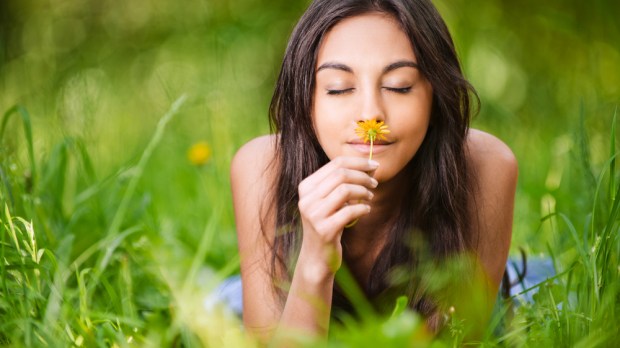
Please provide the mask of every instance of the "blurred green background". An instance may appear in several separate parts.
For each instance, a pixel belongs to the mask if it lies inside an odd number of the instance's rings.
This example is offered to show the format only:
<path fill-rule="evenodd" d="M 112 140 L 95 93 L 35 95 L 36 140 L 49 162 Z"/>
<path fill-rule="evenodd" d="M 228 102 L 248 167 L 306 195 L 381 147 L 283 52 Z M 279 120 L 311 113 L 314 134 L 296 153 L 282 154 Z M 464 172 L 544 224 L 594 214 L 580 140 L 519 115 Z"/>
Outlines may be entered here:
<path fill-rule="evenodd" d="M 63 137 L 79 137 L 86 142 L 97 171 L 106 173 L 139 156 L 157 121 L 180 94 L 190 95 L 191 103 L 171 125 L 142 184 L 152 197 L 150 203 L 159 213 L 187 223 L 203 219 L 214 204 L 222 204 L 221 230 L 228 247 L 232 244 L 233 225 L 228 186 L 228 166 L 234 152 L 244 141 L 268 132 L 267 107 L 289 32 L 309 2 L 305 1 L 214 0 L 185 2 L 145 0 L 119 1 L 79 1 L 3 0 L 0 4 L 0 111 L 19 103 L 28 109 L 33 118 L 36 154 L 44 154 Z M 481 96 L 482 108 L 472 125 L 499 136 L 514 150 L 521 168 L 515 216 L 514 245 L 537 249 L 540 212 L 560 198 L 558 188 L 574 176 L 590 174 L 566 172 L 564 163 L 580 148 L 575 134 L 585 130 L 589 140 L 589 159 L 598 166 L 608 157 L 607 142 L 612 115 L 620 99 L 620 3 L 616 1 L 471 1 L 435 1 L 452 31 L 466 74 Z M 189 145 L 201 139 L 208 141 L 214 151 L 208 172 L 196 172 L 184 158 Z M 18 127 L 13 124 L 5 136 L 25 155 Z M 191 241 L 199 238 L 200 230 L 188 224 L 186 237 Z M 205 190 L 204 181 L 218 183 Z"/>
<path fill-rule="evenodd" d="M 237 249 L 228 177 L 230 160 L 236 150 L 249 139 L 269 132 L 267 110 L 288 35 L 309 2 L 284 0 L 217 0 L 205 1 L 137 0 L 62 1 L 42 0 L 0 0 L 0 113 L 18 104 L 26 108 L 32 120 L 34 153 L 43 166 L 33 177 L 21 122 L 16 116 L 10 119 L 4 133 L 2 159 L 21 193 L 10 199 L 30 203 L 14 206 L 13 214 L 31 217 L 39 229 L 38 239 L 56 251 L 68 234 L 75 238 L 66 258 L 70 261 L 106 235 L 109 221 L 136 162 L 142 156 L 159 120 L 181 94 L 189 97 L 178 115 L 171 121 L 141 177 L 123 226 L 141 225 L 131 247 L 139 248 L 145 237 L 155 260 L 172 273 L 191 269 L 196 259 L 214 271 L 228 266 L 228 274 L 236 270 Z M 620 2 L 612 0 L 491 1 L 475 0 L 434 1 L 450 27 L 467 77 L 479 93 L 483 105 L 472 125 L 496 135 L 512 148 L 520 164 L 512 253 L 519 247 L 533 253 L 547 252 L 547 244 L 562 243 L 563 237 L 554 234 L 553 220 L 540 221 L 548 212 L 561 211 L 574 217 L 576 226 L 585 224 L 600 170 L 609 156 L 611 122 L 620 100 Z M 209 143 L 212 155 L 207 165 L 197 166 L 187 159 L 187 149 L 201 140 Z M 216 231 L 207 251 L 198 252 L 206 229 Z M 91 163 L 84 163 L 76 153 L 86 150 Z M 55 207 L 53 212 L 43 213 L 37 206 Z M 39 191 L 28 196 L 30 186 Z"/>

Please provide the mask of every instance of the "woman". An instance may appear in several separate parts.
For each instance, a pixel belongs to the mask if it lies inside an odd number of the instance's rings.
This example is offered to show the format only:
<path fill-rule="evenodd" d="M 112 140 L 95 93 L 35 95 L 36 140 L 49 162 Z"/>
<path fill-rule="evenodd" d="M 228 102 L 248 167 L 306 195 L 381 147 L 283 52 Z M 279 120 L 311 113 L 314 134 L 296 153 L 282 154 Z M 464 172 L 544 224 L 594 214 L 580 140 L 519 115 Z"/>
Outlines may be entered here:
<path fill-rule="evenodd" d="M 448 305 L 426 285 L 429 274 L 417 272 L 426 261 L 443 262 L 465 253 L 473 253 L 478 263 L 462 279 L 470 279 L 476 272 L 486 274 L 489 303 L 493 301 L 503 274 L 510 242 L 517 167 L 513 154 L 502 142 L 490 135 L 469 128 L 471 87 L 463 77 L 448 29 L 429 0 L 314 0 L 291 34 L 269 113 L 275 134 L 251 140 L 236 153 L 230 170 L 243 280 L 243 317 L 245 328 L 268 340 L 277 328 L 293 329 L 317 336 L 325 336 L 332 315 L 339 310 L 354 311 L 334 280 L 336 272 L 345 264 L 367 297 L 380 310 L 393 306 L 395 296 L 407 294 L 409 306 L 424 316 L 432 330 L 440 329 L 443 312 Z M 355 134 L 357 123 L 368 121 L 384 122 L 389 131 L 371 147 Z M 399 268 L 406 277 L 393 276 Z"/>

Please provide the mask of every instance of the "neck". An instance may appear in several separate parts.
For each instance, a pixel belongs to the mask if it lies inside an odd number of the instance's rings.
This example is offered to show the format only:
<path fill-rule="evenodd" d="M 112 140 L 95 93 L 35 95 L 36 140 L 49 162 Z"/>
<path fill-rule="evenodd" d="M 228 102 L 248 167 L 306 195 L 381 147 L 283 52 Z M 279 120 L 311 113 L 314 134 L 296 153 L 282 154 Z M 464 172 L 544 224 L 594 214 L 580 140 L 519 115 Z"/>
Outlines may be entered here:
<path fill-rule="evenodd" d="M 406 176 L 404 169 L 401 173 L 389 181 L 380 183 L 378 187 L 373 190 L 374 197 L 370 203 L 371 207 L 371 211 L 368 215 L 362 216 L 355 225 L 345 230 L 342 237 L 343 246 L 352 259 L 370 254 L 376 256 L 387 240 L 388 233 L 394 224 L 400 211 L 401 203 L 405 193 L 404 187 L 408 186 L 402 181 Z"/>

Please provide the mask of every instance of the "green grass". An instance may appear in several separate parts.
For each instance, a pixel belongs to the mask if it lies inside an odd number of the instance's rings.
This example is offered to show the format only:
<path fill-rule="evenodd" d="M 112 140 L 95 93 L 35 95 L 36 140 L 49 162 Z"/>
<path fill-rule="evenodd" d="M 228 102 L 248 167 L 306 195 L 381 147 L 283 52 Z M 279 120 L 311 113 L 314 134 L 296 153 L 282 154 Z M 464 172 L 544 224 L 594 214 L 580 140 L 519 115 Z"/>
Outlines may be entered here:
<path fill-rule="evenodd" d="M 222 207 L 216 207 L 201 234 L 201 240 L 187 268 L 178 264 L 179 256 L 174 252 L 187 252 L 174 234 L 178 227 L 164 221 L 160 226 L 149 220 L 154 217 L 142 208 L 137 188 L 151 155 L 160 142 L 168 122 L 177 114 L 186 98 L 181 96 L 161 119 L 151 139 L 136 164 L 97 180 L 85 148 L 77 141 L 68 139 L 59 144 L 41 164 L 41 178 L 29 176 L 28 183 L 15 173 L 14 164 L 4 160 L 0 168 L 3 181 L 1 195 L 3 207 L 0 259 L 6 261 L 0 265 L 1 278 L 0 309 L 3 319 L 0 329 L 0 342 L 27 346 L 110 345 L 114 343 L 122 346 L 132 342 L 155 346 L 174 345 L 178 342 L 219 342 L 221 332 L 239 332 L 238 322 L 225 313 L 218 310 L 209 313 L 199 308 L 209 290 L 238 267 L 238 259 L 228 257 L 227 264 L 217 269 L 204 267 L 203 262 L 215 239 Z M 89 171 L 76 166 L 71 174 L 68 163 L 72 160 L 80 161 Z M 30 118 L 22 117 L 26 132 L 30 133 Z M 77 188 L 71 197 L 66 197 L 72 183 Z M 11 159 L 11 155 L 3 146 L 3 159 Z M 64 198 L 71 202 L 71 208 L 63 207 Z M 12 108 L 27 116 L 25 108 Z M 7 121 L 14 112 L 7 112 L 3 121 Z M 230 339 L 243 340 L 242 335 L 238 334 Z M 13 214 L 20 211 L 28 220 Z M 76 183 L 67 182 L 69 178 L 76 178 Z M 224 327 L 219 331 L 214 323 Z M 25 136 L 29 145 L 31 137 Z"/>
<path fill-rule="evenodd" d="M 135 344 L 151 346 L 201 345 L 209 346 L 250 344 L 237 319 L 222 309 L 208 310 L 200 306 L 216 283 L 238 269 L 238 257 L 230 245 L 227 250 L 228 260 L 208 261 L 211 251 L 218 249 L 218 235 L 226 202 L 212 205 L 195 248 L 190 248 L 179 232 L 185 223 L 160 214 L 149 207 L 147 192 L 139 183 L 155 172 L 146 170 L 165 137 L 166 129 L 183 108 L 186 97 L 175 101 L 159 122 L 140 157 L 110 174 L 101 175 L 95 171 L 83 142 L 68 138 L 56 145 L 47 157 L 37 161 L 30 151 L 24 168 L 17 166 L 16 155 L 4 145 L 1 167 L 3 185 L 0 194 L 3 210 L 1 219 L 0 310 L 3 320 L 0 326 L 0 342 L 9 345 L 38 346 L 102 346 Z M 618 328 L 620 285 L 619 269 L 620 189 L 616 164 L 614 116 L 609 144 L 610 155 L 595 178 L 596 185 L 592 188 L 590 209 L 573 218 L 557 210 L 542 218 L 540 228 L 550 225 L 554 239 L 547 247 L 557 271 L 556 276 L 525 291 L 538 290 L 533 302 L 510 307 L 517 299 L 507 300 L 492 319 L 483 342 L 488 345 L 607 346 L 620 339 Z M 438 346 L 463 344 L 463 322 L 456 317 L 449 321 L 448 328 L 439 339 L 432 342 L 422 333 L 420 317 L 398 305 L 390 318 L 376 317 L 357 295 L 364 320 L 360 323 L 351 321 L 334 329 L 330 346 L 400 346 L 414 339 Z M 11 116 L 21 115 L 27 148 L 32 149 L 31 122 L 25 107 L 14 107 L 4 114 L 3 125 Z M 571 194 L 579 202 L 579 192 Z M 572 221 L 584 221 L 580 227 Z M 347 291 L 356 294 L 354 286 Z"/>
<path fill-rule="evenodd" d="M 288 33 L 305 6 L 304 2 L 277 1 L 195 1 L 180 7 L 173 2 L 144 0 L 99 7 L 72 1 L 51 10 L 46 2 L 3 2 L 0 6 L 0 151 L 0 346 L 211 346 L 253 346 L 240 328 L 239 321 L 222 308 L 207 309 L 201 305 L 217 283 L 239 269 L 228 175 L 230 161 L 237 148 L 251 138 L 268 132 L 266 110 Z M 620 338 L 620 268 L 620 171 L 618 167 L 617 106 L 620 102 L 619 28 L 613 15 L 618 12 L 618 2 L 597 0 L 587 5 L 575 0 L 558 3 L 518 5 L 480 1 L 437 2 L 454 35 L 466 74 L 480 93 L 483 109 L 472 125 L 497 135 L 513 149 L 520 166 L 511 254 L 523 248 L 530 257 L 551 257 L 558 275 L 527 291 L 538 291 L 532 303 L 511 306 L 518 298 L 500 304 L 481 341 L 487 346 L 613 346 Z M 377 317 L 358 295 L 356 302 L 366 319 L 333 327 L 329 346 L 402 346 L 411 341 L 442 347 L 462 345 L 468 323 L 455 314 L 441 337 L 433 342 L 421 331 L 421 318 L 397 304 L 391 317 Z M 189 146 L 207 140 L 214 152 L 208 164 L 196 167 L 185 157 Z M 356 289 L 343 273 L 346 290 L 355 297 Z"/>

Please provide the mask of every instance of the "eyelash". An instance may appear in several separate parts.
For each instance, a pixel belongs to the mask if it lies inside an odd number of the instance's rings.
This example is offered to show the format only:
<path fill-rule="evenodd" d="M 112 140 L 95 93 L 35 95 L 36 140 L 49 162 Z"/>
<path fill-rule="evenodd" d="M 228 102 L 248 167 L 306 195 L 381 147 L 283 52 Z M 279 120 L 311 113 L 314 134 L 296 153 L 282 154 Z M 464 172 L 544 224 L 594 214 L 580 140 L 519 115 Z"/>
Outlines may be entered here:
<path fill-rule="evenodd" d="M 327 94 L 330 95 L 342 95 L 353 90 L 353 88 L 348 88 L 350 89 L 336 90 L 327 90 Z"/>
<path fill-rule="evenodd" d="M 389 91 L 401 94 L 405 94 L 409 92 L 410 91 L 412 87 L 410 85 L 409 87 L 397 88 L 393 88 L 385 87 L 385 89 L 387 89 Z"/>
<path fill-rule="evenodd" d="M 383 87 L 388 91 L 397 93 L 401 94 L 405 94 L 409 92 L 410 91 L 412 87 L 410 86 L 408 87 L 399 88 Z M 353 91 L 353 87 L 348 89 L 336 90 L 327 90 L 327 94 L 330 95 L 342 95 L 350 92 Z"/>

